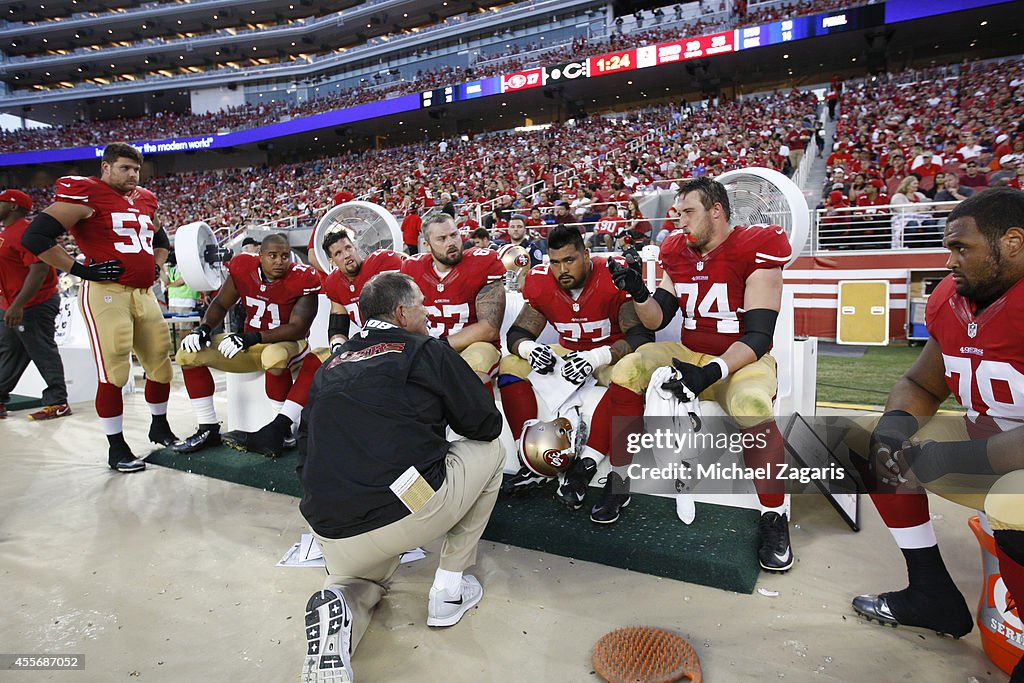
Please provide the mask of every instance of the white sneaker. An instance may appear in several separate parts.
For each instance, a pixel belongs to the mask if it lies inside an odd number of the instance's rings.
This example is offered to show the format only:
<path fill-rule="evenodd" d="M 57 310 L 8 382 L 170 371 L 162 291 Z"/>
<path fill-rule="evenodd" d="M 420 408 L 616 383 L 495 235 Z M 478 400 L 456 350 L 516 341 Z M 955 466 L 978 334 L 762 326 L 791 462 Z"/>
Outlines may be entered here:
<path fill-rule="evenodd" d="M 479 603 L 483 594 L 482 587 L 476 578 L 470 575 L 464 575 L 462 579 L 459 594 L 453 595 L 445 591 L 432 587 L 429 594 L 427 626 L 444 627 L 452 626 L 459 622 L 464 614 Z"/>
<path fill-rule="evenodd" d="M 301 676 L 301 683 L 352 683 L 351 648 L 352 615 L 341 590 L 336 588 L 327 588 L 311 595 L 306 607 L 305 624 L 307 643 L 307 651 Z"/>

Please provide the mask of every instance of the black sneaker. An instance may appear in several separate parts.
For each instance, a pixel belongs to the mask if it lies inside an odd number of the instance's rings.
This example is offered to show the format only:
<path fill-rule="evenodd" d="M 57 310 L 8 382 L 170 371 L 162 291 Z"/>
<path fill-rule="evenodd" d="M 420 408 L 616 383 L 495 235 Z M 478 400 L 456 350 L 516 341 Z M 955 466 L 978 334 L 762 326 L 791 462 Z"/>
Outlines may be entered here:
<path fill-rule="evenodd" d="M 129 473 L 141 471 L 146 468 L 145 462 L 135 457 L 130 450 L 123 445 L 119 446 L 110 446 L 108 454 L 108 464 L 111 469 L 125 473 Z"/>
<path fill-rule="evenodd" d="M 167 447 L 171 447 L 180 440 L 174 435 L 166 421 L 157 422 L 155 420 L 151 425 L 148 436 L 149 440 L 154 443 Z"/>
<path fill-rule="evenodd" d="M 514 495 L 537 488 L 553 480 L 551 477 L 546 477 L 537 474 L 525 467 L 521 467 L 517 473 L 505 481 L 502 486 L 502 492 L 506 495 Z"/>
<path fill-rule="evenodd" d="M 219 425 L 199 425 L 198 431 L 191 436 L 174 443 L 171 448 L 175 453 L 183 454 L 195 452 L 208 447 L 220 445 L 221 439 L 219 429 Z"/>
<path fill-rule="evenodd" d="M 554 496 L 556 500 L 572 510 L 577 510 L 581 508 L 590 483 L 597 470 L 598 464 L 591 458 L 578 457 L 571 464 L 567 470 Z"/>
<path fill-rule="evenodd" d="M 623 479 L 615 472 L 609 472 L 601 497 L 596 505 L 592 508 L 590 516 L 592 522 L 603 524 L 610 524 L 615 522 L 619 519 L 622 508 L 626 507 L 631 501 L 628 481 Z"/>
<path fill-rule="evenodd" d="M 294 433 L 290 432 L 283 440 L 283 446 L 284 450 L 292 450 L 297 448 L 297 439 Z"/>
<path fill-rule="evenodd" d="M 785 572 L 791 568 L 794 562 L 794 558 L 790 542 L 787 515 L 771 511 L 762 514 L 759 520 L 760 546 L 758 552 L 759 563 L 763 570 L 774 572 Z"/>
<path fill-rule="evenodd" d="M 962 595 L 956 590 L 952 590 L 939 596 L 907 588 L 901 591 L 890 592 L 877 595 L 860 595 L 853 599 L 852 604 L 854 611 L 869 620 L 874 620 L 885 625 L 918 627 L 934 631 L 940 635 L 949 635 L 957 639 L 971 632 L 973 625 L 971 613 Z"/>

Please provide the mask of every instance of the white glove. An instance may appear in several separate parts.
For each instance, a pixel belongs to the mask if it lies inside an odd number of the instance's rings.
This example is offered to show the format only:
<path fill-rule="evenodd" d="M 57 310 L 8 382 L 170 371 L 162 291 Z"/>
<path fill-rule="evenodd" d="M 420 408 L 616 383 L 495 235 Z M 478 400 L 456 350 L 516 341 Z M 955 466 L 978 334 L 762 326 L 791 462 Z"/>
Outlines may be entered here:
<path fill-rule="evenodd" d="M 532 368 L 541 374 L 548 374 L 554 369 L 556 362 L 556 356 L 549 346 L 530 340 L 522 340 L 518 347 L 518 355 L 529 362 Z"/>
<path fill-rule="evenodd" d="M 203 348 L 208 347 L 212 342 L 209 328 L 202 324 L 183 338 L 181 346 L 187 352 L 196 353 L 200 352 Z"/>
<path fill-rule="evenodd" d="M 224 337 L 218 348 L 225 358 L 231 359 L 240 352 L 256 344 L 260 343 L 261 337 L 260 333 L 256 332 L 248 332 L 241 334 L 231 334 Z"/>
<path fill-rule="evenodd" d="M 612 360 L 612 352 L 610 346 L 603 346 L 592 350 L 584 351 L 575 351 L 567 355 L 561 373 L 564 379 L 574 384 L 580 384 L 593 374 L 596 369 L 602 366 L 610 364 Z"/>

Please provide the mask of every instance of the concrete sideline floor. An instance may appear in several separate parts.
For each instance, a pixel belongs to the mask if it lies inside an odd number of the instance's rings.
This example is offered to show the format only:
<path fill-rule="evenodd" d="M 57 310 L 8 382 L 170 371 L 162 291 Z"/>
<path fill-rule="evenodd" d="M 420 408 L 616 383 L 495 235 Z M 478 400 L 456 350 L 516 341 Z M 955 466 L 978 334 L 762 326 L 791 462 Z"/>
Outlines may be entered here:
<path fill-rule="evenodd" d="M 71 417 L 35 424 L 16 412 L 0 424 L 0 585 L 5 602 L 0 623 L 0 653 L 85 654 L 85 672 L 0 672 L 0 681 L 297 681 L 304 651 L 303 610 L 308 596 L 322 585 L 322 570 L 273 566 L 306 528 L 294 498 L 154 466 L 139 474 L 122 475 L 105 468 L 106 444 L 91 404 L 77 404 Z M 858 593 L 903 588 L 906 579 L 900 554 L 867 498 L 862 501 L 863 531 L 854 535 L 819 495 L 794 499 L 793 547 L 799 561 L 786 576 L 762 575 L 757 585 L 780 595 L 741 595 L 488 542 L 481 543 L 476 574 L 485 588 L 484 600 L 454 628 L 435 630 L 425 627 L 426 597 L 436 564 L 437 542 L 426 559 L 401 568 L 352 661 L 357 682 L 582 682 L 599 680 L 590 665 L 590 650 L 601 635 L 622 625 L 650 624 L 680 631 L 700 654 L 706 681 L 910 681 L 988 683 L 1008 680 L 983 654 L 977 629 L 960 641 L 917 630 L 882 627 L 855 617 L 848 603 Z M 966 523 L 972 511 L 933 497 L 931 510 L 947 564 L 974 611 L 981 587 L 980 551 Z M 125 434 L 137 453 L 145 453 L 148 410 L 141 393 L 126 397 Z M 192 433 L 195 422 L 179 377 L 172 391 L 169 419 L 179 437 Z M 217 412 L 227 414 L 221 392 Z"/>

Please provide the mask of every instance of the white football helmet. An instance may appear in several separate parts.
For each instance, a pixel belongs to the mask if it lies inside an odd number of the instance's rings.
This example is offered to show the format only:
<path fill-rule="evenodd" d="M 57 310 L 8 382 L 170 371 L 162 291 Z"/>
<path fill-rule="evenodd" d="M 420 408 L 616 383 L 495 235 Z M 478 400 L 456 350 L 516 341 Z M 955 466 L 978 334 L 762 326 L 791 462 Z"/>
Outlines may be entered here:
<path fill-rule="evenodd" d="M 533 419 L 525 422 L 522 434 L 517 444 L 519 459 L 524 466 L 536 474 L 547 477 L 554 477 L 565 471 L 576 457 L 576 448 L 573 437 L 573 423 L 565 417 L 557 417 L 549 422 Z"/>

